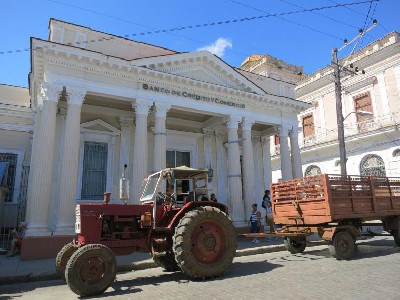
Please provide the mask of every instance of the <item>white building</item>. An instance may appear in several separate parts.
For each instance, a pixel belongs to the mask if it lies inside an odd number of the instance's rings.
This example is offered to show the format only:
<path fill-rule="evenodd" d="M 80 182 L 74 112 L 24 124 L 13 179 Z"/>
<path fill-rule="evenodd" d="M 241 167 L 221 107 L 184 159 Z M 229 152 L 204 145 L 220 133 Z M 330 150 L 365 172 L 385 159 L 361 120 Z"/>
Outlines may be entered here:
<path fill-rule="evenodd" d="M 400 176 L 400 134 L 399 130 L 400 118 L 400 33 L 392 32 L 347 57 L 340 60 L 340 64 L 355 72 L 357 66 L 359 71 L 357 75 L 342 72 L 341 84 L 342 88 L 342 113 L 344 118 L 345 138 L 345 143 L 347 158 L 347 174 L 354 175 Z M 320 173 L 340 174 L 340 166 L 333 70 L 331 66 L 327 66 L 302 79 L 296 87 L 297 99 L 312 104 L 312 107 L 299 114 L 299 126 L 302 130 L 299 139 L 301 151 L 303 176 Z M 272 159 L 273 181 L 277 181 L 283 177 L 280 170 L 280 160 L 279 151 L 272 151 Z"/>
<path fill-rule="evenodd" d="M 182 53 L 156 46 L 137 42 L 84 27 L 51 19 L 49 40 L 31 39 L 31 57 L 30 92 L 34 122 L 28 122 L 33 133 L 26 215 L 28 230 L 24 243 L 28 249 L 38 249 L 50 239 L 55 248 L 69 240 L 74 233 L 75 203 L 102 201 L 104 191 L 111 192 L 111 201 L 118 202 L 120 176 L 124 164 L 128 164 L 128 176 L 130 180 L 130 203 L 138 203 L 143 179 L 152 172 L 166 167 L 182 165 L 198 168 L 208 168 L 212 177 L 210 193 L 216 193 L 218 200 L 229 206 L 231 216 L 236 226 L 244 225 L 251 210 L 251 203 L 260 202 L 264 188 L 270 187 L 271 177 L 270 137 L 279 132 L 281 141 L 282 169 L 283 177 L 289 179 L 301 171 L 300 153 L 297 144 L 297 115 L 310 105 L 279 94 L 278 81 L 233 68 L 207 51 Z M 177 189 L 191 189 L 183 183 L 177 183 Z M 1 138 L 9 132 L 3 127 L 0 131 Z M 29 132 L 24 140 L 29 142 Z"/>

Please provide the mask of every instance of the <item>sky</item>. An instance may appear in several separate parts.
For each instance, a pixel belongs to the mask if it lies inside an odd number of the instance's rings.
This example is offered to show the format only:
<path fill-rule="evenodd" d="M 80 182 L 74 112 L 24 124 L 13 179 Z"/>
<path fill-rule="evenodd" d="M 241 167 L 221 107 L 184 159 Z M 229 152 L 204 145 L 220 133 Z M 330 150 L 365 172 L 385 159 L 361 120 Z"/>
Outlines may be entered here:
<path fill-rule="evenodd" d="M 400 31 L 400 0 L 258 0 L 158 0 L 139 1 L 135 0 L 115 0 L 111 1 L 93 0 L 15 0 L 2 2 L 2 9 L 0 15 L 0 84 L 27 87 L 30 68 L 30 37 L 48 39 L 48 26 L 50 17 L 56 19 L 92 28 L 92 29 L 163 47 L 180 52 L 207 50 L 217 55 L 232 67 L 238 67 L 251 54 L 267 54 L 292 64 L 304 67 L 304 73 L 309 74 L 330 64 L 332 48 L 342 48 L 344 39 L 351 40 L 359 34 L 359 29 L 371 27 L 374 18 L 379 24 L 356 41 L 339 52 L 339 58 L 359 49 L 393 31 Z M 359 3 L 343 7 L 338 5 Z"/>

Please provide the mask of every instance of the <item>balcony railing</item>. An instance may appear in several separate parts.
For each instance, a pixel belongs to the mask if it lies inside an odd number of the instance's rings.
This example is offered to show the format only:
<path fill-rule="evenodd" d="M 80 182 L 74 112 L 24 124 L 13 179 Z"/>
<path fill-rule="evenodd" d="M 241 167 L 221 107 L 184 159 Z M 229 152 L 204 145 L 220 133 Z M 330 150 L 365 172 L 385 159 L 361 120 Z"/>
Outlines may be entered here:
<path fill-rule="evenodd" d="M 396 112 L 385 116 L 375 117 L 370 118 L 364 121 L 351 124 L 345 124 L 344 131 L 345 137 L 348 137 L 363 133 L 368 132 L 379 130 L 386 127 L 393 126 L 400 124 L 400 112 Z M 299 138 L 299 144 L 301 148 L 328 142 L 338 140 L 338 135 L 337 130 L 332 130 L 321 128 L 317 128 L 316 134 L 308 137 Z"/>

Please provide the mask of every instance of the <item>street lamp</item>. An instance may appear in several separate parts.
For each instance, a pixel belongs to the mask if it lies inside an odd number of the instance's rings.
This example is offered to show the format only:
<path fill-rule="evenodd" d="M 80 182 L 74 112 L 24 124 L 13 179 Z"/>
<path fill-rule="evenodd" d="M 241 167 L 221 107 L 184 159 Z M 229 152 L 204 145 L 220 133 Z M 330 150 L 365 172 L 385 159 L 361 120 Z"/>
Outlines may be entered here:
<path fill-rule="evenodd" d="M 341 118 L 341 122 L 338 121 L 338 136 L 339 148 L 340 159 L 341 175 L 347 175 L 347 169 L 346 164 L 347 160 L 346 153 L 345 145 L 344 130 L 344 122 L 352 113 L 357 114 L 362 116 L 373 115 L 373 113 L 371 112 L 359 110 L 360 111 L 353 111 L 349 113 L 343 118 L 343 116 L 341 112 L 337 111 L 338 120 Z M 341 104 L 340 107 L 341 109 Z"/>
<path fill-rule="evenodd" d="M 353 111 L 347 114 L 346 117 L 343 118 L 343 121 L 347 119 L 348 116 L 349 118 L 349 115 L 354 113 L 361 116 L 372 116 L 373 114 L 372 112 L 364 111 L 361 110 L 357 111 Z"/>

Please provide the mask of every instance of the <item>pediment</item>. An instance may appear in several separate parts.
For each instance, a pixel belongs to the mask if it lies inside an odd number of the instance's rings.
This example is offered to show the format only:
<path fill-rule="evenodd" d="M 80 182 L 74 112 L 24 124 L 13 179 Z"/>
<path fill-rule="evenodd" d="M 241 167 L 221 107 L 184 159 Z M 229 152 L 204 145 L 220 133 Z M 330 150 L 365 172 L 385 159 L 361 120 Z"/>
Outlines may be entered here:
<path fill-rule="evenodd" d="M 247 92 L 253 92 L 262 95 L 266 94 L 263 90 L 216 56 L 207 51 L 197 51 L 199 52 L 182 53 L 164 56 L 141 59 L 132 61 L 132 65 L 149 69 L 156 71 L 187 78 L 198 81 L 210 83 Z"/>
<path fill-rule="evenodd" d="M 120 130 L 100 119 L 95 120 L 84 123 L 80 125 L 82 133 L 83 132 L 88 131 L 93 132 L 106 134 L 115 135 L 120 135 Z"/>

